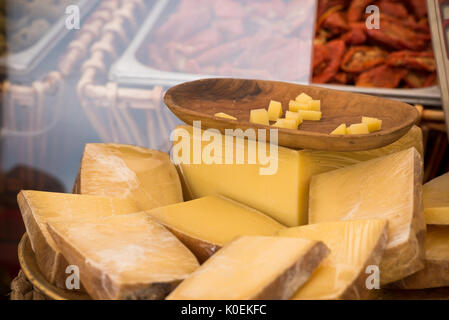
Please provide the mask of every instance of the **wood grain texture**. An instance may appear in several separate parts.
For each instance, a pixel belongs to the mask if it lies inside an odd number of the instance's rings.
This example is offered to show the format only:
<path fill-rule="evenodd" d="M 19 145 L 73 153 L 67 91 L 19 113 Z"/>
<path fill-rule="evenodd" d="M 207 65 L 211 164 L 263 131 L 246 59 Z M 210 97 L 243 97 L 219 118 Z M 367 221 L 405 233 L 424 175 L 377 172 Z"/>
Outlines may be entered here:
<path fill-rule="evenodd" d="M 253 124 L 249 122 L 250 109 L 267 108 L 270 100 L 282 101 L 283 113 L 288 110 L 288 102 L 304 91 L 314 99 L 321 100 L 321 107 L 323 114 L 322 121 L 304 121 L 298 130 L 284 129 L 279 129 L 279 145 L 296 149 L 310 149 L 336 151 L 358 151 L 378 148 L 392 143 L 407 133 L 412 126 L 417 121 L 419 113 L 415 108 L 402 102 L 376 97 L 310 86 L 274 81 L 221 78 L 214 78 L 187 82 L 170 88 L 165 95 L 164 100 L 166 104 L 177 117 L 188 124 L 192 125 L 193 121 L 201 120 L 202 129 L 215 128 L 224 133 L 226 129 L 233 129 L 240 128 L 244 130 L 249 128 L 262 129 L 275 128 L 263 125 Z M 335 136 L 330 134 L 337 126 L 343 123 L 349 125 L 361 122 L 362 116 L 375 117 L 383 121 L 382 130 L 366 135 Z M 235 117 L 238 121 L 215 117 L 214 113 L 223 112 Z M 267 131 L 267 141 L 269 138 L 269 131 Z"/>

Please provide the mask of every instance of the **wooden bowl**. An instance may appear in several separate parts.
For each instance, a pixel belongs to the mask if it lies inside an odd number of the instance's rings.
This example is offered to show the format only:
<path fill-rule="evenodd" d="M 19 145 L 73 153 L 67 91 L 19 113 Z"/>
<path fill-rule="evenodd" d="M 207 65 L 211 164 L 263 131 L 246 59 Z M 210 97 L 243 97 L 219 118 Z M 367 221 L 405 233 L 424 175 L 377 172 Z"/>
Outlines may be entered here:
<path fill-rule="evenodd" d="M 220 78 L 214 78 L 187 82 L 170 88 L 165 95 L 164 100 L 166 104 L 177 117 L 188 124 L 192 125 L 193 121 L 201 120 L 202 129 L 215 128 L 224 133 L 226 129 L 274 129 L 274 127 L 249 123 L 250 109 L 267 108 L 270 100 L 276 100 L 282 102 L 284 114 L 288 107 L 288 102 L 303 92 L 321 101 L 321 107 L 323 115 L 321 121 L 304 121 L 298 130 L 284 129 L 279 129 L 278 136 L 279 145 L 296 149 L 310 149 L 336 151 L 358 151 L 378 148 L 392 143 L 407 133 L 418 118 L 418 111 L 410 105 L 397 101 L 377 97 L 297 84 L 273 81 Z M 363 135 L 352 135 L 338 136 L 329 134 L 342 123 L 349 125 L 361 122 L 362 116 L 380 118 L 383 122 L 381 131 Z M 239 119 L 234 121 L 213 116 L 219 112 L 224 112 Z M 267 130 L 267 141 L 271 133 Z"/>

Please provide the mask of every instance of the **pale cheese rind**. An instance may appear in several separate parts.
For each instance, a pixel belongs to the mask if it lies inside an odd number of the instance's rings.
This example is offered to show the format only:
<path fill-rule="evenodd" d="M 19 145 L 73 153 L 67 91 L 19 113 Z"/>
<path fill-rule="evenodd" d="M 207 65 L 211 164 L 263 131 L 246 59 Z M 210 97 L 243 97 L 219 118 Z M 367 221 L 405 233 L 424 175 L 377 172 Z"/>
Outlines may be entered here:
<path fill-rule="evenodd" d="M 182 202 L 182 188 L 177 172 L 168 155 L 162 152 L 136 146 L 117 144 L 99 144 L 89 143 L 85 147 L 78 176 L 73 189 L 76 193 L 119 198 L 134 201 L 141 211 L 175 203 Z"/>
<path fill-rule="evenodd" d="M 86 195 L 80 195 L 34 191 L 27 191 L 23 190 L 17 195 L 18 203 L 22 216 L 39 268 L 49 282 L 61 288 L 66 288 L 65 281 L 67 277 L 65 271 L 68 264 L 66 260 L 61 254 L 54 241 L 47 231 L 46 225 L 48 222 L 71 221 L 85 221 L 93 218 L 104 217 L 112 215 L 132 213 L 138 211 L 137 206 L 133 203 L 125 200 Z"/>
<path fill-rule="evenodd" d="M 66 259 L 72 265 L 78 266 L 82 283 L 91 297 L 95 299 L 162 299 L 168 294 L 184 279 L 199 266 L 195 257 L 181 242 L 164 227 L 152 219 L 146 214 L 142 212 L 126 215 L 122 215 L 90 220 L 86 222 L 54 222 L 48 223 L 48 230 Z"/>
<path fill-rule="evenodd" d="M 389 240 L 380 267 L 382 285 L 401 279 L 424 268 L 424 245 L 426 228 L 422 203 L 422 167 L 421 158 L 416 149 L 412 148 L 394 154 L 318 175 L 312 178 L 310 189 L 309 214 L 309 223 L 315 223 L 346 220 L 375 219 L 387 219 L 389 223 Z"/>
<path fill-rule="evenodd" d="M 367 278 L 370 274 L 366 272 L 368 266 L 379 266 L 388 238 L 388 222 L 384 220 L 370 220 L 348 221 L 321 223 L 281 230 L 278 235 L 321 241 L 330 249 L 330 254 L 320 265 L 309 280 L 295 293 L 292 299 L 305 300 L 328 299 L 366 299 L 372 296 L 372 290 L 368 289 L 366 285 Z"/>
<path fill-rule="evenodd" d="M 207 261 L 196 271 L 179 285 L 167 298 L 171 300 L 212 300 L 216 299 L 220 300 L 277 299 L 289 299 L 299 287 L 305 283 L 322 260 L 328 255 L 329 251 L 322 242 L 294 238 L 280 237 L 242 236 L 221 249 Z"/>
<path fill-rule="evenodd" d="M 270 236 L 275 234 L 285 227 L 271 218 L 258 211 L 248 207 L 230 199 L 227 199 L 221 196 L 208 196 L 194 200 L 155 209 L 148 211 L 148 214 L 165 226 L 181 240 L 196 256 L 200 262 L 204 262 L 213 254 L 224 245 L 236 238 L 243 235 L 253 235 Z"/>

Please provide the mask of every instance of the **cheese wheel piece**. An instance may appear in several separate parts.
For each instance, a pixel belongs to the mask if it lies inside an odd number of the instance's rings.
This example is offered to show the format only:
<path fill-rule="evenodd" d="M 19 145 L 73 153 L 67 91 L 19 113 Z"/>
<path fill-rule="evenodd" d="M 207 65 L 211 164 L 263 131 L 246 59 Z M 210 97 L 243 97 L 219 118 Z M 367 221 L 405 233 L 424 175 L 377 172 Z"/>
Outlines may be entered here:
<path fill-rule="evenodd" d="M 426 183 L 423 187 L 423 197 L 424 209 L 426 217 L 426 223 L 436 225 L 449 225 L 449 172 Z"/>
<path fill-rule="evenodd" d="M 116 144 L 86 144 L 81 163 L 79 175 L 74 187 L 74 193 L 113 197 L 131 200 L 136 203 L 140 211 L 147 210 L 183 201 L 181 184 L 176 170 L 168 155 L 162 152 L 135 146 Z"/>
<path fill-rule="evenodd" d="M 293 237 L 321 241 L 330 249 L 330 254 L 320 265 L 309 280 L 295 293 L 292 299 L 306 300 L 327 299 L 368 299 L 371 295 L 371 290 L 367 288 L 366 283 L 367 277 L 371 274 L 366 272 L 368 267 L 379 265 L 388 239 L 388 222 L 384 220 L 360 220 L 358 221 L 332 222 L 315 224 L 281 230 L 278 235 L 285 237 Z"/>
<path fill-rule="evenodd" d="M 244 235 L 275 235 L 277 232 L 285 227 L 274 220 L 258 211 L 226 198 L 219 196 L 207 196 L 207 197 L 155 209 L 148 212 L 154 219 L 164 225 L 178 237 L 197 257 L 200 262 L 204 262 L 213 254 L 224 245 L 230 242 L 236 237 Z"/>
<path fill-rule="evenodd" d="M 17 197 L 18 203 L 31 245 L 35 254 L 38 265 L 41 271 L 49 282 L 61 288 L 66 288 L 65 282 L 68 275 L 64 272 L 68 264 L 66 260 L 61 254 L 53 239 L 49 234 L 46 227 L 47 222 L 72 221 L 85 221 L 93 218 L 104 217 L 112 215 L 132 213 L 138 211 L 138 207 L 132 202 L 126 200 L 94 196 L 45 192 L 37 191 L 26 191 L 22 190 Z"/>
<path fill-rule="evenodd" d="M 346 220 L 375 219 L 387 219 L 389 223 L 389 240 L 380 266 L 381 276 L 381 285 L 396 281 L 422 269 L 424 265 L 424 244 L 426 227 L 422 203 L 422 165 L 421 158 L 416 149 L 412 148 L 394 154 L 314 176 L 311 180 L 309 206 L 309 223 L 316 223 Z"/>
<path fill-rule="evenodd" d="M 64 256 L 71 265 L 78 266 L 81 281 L 91 297 L 95 299 L 162 299 L 169 293 L 184 279 L 199 266 L 195 257 L 179 240 L 161 225 L 154 221 L 146 214 L 142 212 L 126 215 L 122 215 L 90 220 L 86 222 L 49 222 L 48 227 L 49 232 Z"/>
<path fill-rule="evenodd" d="M 279 237 L 243 236 L 230 243 L 215 254 L 196 271 L 179 285 L 166 299 L 173 300 L 229 300 L 288 299 L 294 294 L 296 290 L 304 284 L 322 260 L 328 255 L 329 249 L 321 242 L 302 239 Z"/>

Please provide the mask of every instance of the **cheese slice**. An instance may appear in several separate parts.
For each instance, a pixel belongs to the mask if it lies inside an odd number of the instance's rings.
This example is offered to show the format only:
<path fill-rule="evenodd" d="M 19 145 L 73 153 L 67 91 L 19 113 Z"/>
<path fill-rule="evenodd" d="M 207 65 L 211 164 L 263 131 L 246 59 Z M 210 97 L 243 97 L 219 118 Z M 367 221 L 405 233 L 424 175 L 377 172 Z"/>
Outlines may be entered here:
<path fill-rule="evenodd" d="M 425 255 L 426 254 L 425 268 L 391 285 L 394 287 L 402 289 L 423 289 L 449 286 L 449 226 L 435 225 L 427 226 L 426 245 Z"/>
<path fill-rule="evenodd" d="M 318 175 L 312 178 L 310 189 L 309 210 L 309 223 L 316 223 L 332 221 L 368 219 L 387 219 L 389 223 L 389 240 L 380 266 L 381 276 L 381 284 L 386 284 L 400 279 L 422 269 L 424 261 L 424 255 L 425 221 L 422 204 L 422 167 L 421 158 L 416 149 L 412 148 L 394 154 Z"/>
<path fill-rule="evenodd" d="M 176 288 L 166 299 L 173 300 L 215 300 L 284 299 L 289 299 L 298 288 L 302 286 L 322 260 L 328 255 L 329 251 L 322 242 L 300 239 L 281 237 L 243 236 L 230 243 L 215 254 Z"/>
<path fill-rule="evenodd" d="M 148 212 L 151 216 L 164 225 L 182 241 L 196 256 L 200 262 L 204 262 L 221 247 L 239 236 L 246 235 L 263 235 L 267 236 L 276 234 L 280 230 L 284 228 L 281 224 L 260 212 L 236 202 L 219 196 L 208 196 L 198 199 L 155 209 Z"/>
<path fill-rule="evenodd" d="M 51 235 L 59 248 L 70 264 L 78 266 L 81 281 L 90 295 L 95 299 L 162 299 L 170 292 L 184 279 L 199 266 L 195 257 L 179 240 L 161 225 L 150 218 L 147 214 L 142 212 L 126 215 L 120 215 L 90 220 L 86 222 L 49 222 L 48 228 Z"/>
<path fill-rule="evenodd" d="M 331 299 L 365 299 L 370 297 L 371 290 L 367 288 L 366 283 L 368 275 L 366 271 L 368 266 L 379 266 L 388 239 L 388 222 L 384 220 L 360 220 L 358 221 L 332 222 L 315 224 L 281 230 L 278 235 L 285 237 L 293 237 L 321 241 L 331 250 L 330 254 L 320 265 L 309 280 L 295 293 L 292 299 L 304 300 Z"/>
<path fill-rule="evenodd" d="M 72 221 L 84 221 L 89 219 L 113 215 L 130 213 L 138 211 L 137 207 L 134 203 L 125 200 L 87 195 L 80 195 L 34 191 L 26 191 L 22 190 L 18 195 L 17 200 L 30 241 L 32 247 L 35 254 L 38 266 L 49 282 L 61 288 L 66 288 L 65 282 L 67 277 L 65 271 L 68 264 L 66 260 L 61 254 L 58 248 L 49 234 L 46 227 L 47 222 Z"/>
<path fill-rule="evenodd" d="M 168 155 L 162 152 L 134 146 L 115 144 L 86 144 L 77 181 L 74 187 L 74 193 L 112 197 L 133 200 L 142 211 L 183 201 L 181 185 L 177 172 Z"/>
<path fill-rule="evenodd" d="M 258 147 L 251 144 L 246 140 L 241 144 L 236 144 L 237 138 L 230 139 L 232 145 L 225 144 L 228 137 L 219 134 L 218 139 L 222 141 L 223 151 L 220 159 L 221 163 L 207 163 L 202 160 L 200 154 L 200 161 L 194 163 L 194 145 L 199 146 L 200 151 L 204 153 L 210 142 L 202 140 L 200 135 L 194 135 L 192 126 L 181 125 L 173 133 L 175 148 L 181 149 L 190 147 L 190 158 L 179 165 L 183 181 L 192 198 L 196 198 L 219 194 L 245 204 L 268 215 L 287 226 L 294 226 L 307 224 L 309 182 L 313 175 L 344 167 L 413 147 L 417 148 L 421 154 L 423 149 L 421 128 L 415 126 L 403 137 L 394 143 L 383 148 L 357 152 L 334 152 L 307 150 L 294 150 L 282 147 L 278 147 L 277 163 L 272 161 L 276 165 L 276 173 L 269 175 L 260 175 L 260 169 L 267 168 L 266 164 L 259 162 L 250 162 L 248 156 L 249 152 L 258 153 Z M 236 151 L 244 153 L 244 160 L 241 164 L 236 162 Z M 232 153 L 232 157 L 226 158 L 226 152 Z M 269 145 L 266 145 L 265 150 L 270 150 Z M 269 155 L 269 151 L 263 153 Z"/>
<path fill-rule="evenodd" d="M 426 219 L 426 224 L 443 225 L 449 225 L 449 173 L 447 173 L 430 181 L 423 186 L 423 198 L 424 208 Z"/>

